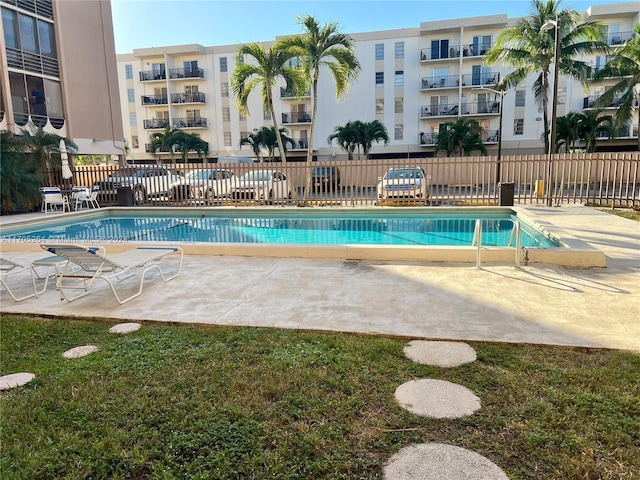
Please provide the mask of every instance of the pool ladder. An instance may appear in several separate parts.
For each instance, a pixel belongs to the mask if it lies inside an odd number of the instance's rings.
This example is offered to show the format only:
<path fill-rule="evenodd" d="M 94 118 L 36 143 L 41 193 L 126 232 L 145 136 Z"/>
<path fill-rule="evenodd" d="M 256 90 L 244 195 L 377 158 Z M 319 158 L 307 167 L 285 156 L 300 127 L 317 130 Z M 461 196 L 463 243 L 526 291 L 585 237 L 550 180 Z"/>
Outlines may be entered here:
<path fill-rule="evenodd" d="M 515 268 L 520 268 L 520 251 L 522 250 L 521 237 L 521 227 L 520 222 L 516 220 L 512 229 L 509 241 L 507 246 L 511 247 L 515 240 Z M 472 245 L 476 245 L 477 248 L 476 253 L 476 268 L 481 268 L 482 235 L 482 222 L 480 218 L 476 220 Z"/>

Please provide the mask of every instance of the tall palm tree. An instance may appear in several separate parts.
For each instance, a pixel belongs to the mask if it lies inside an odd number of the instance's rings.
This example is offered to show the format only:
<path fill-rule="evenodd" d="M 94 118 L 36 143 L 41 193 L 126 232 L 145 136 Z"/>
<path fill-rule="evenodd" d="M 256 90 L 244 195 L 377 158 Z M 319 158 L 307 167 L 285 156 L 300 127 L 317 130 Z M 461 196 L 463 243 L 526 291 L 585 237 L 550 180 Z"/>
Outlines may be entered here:
<path fill-rule="evenodd" d="M 292 52 L 276 44 L 265 50 L 263 45 L 256 43 L 241 46 L 237 56 L 237 62 L 231 78 L 232 90 L 236 98 L 238 109 L 242 114 L 248 115 L 248 102 L 249 96 L 254 89 L 260 86 L 261 97 L 264 108 L 270 112 L 282 163 L 286 163 L 286 153 L 280 133 L 273 102 L 273 91 L 279 79 L 284 79 L 288 91 L 305 91 L 306 81 L 302 71 L 296 68 L 286 65 L 288 60 L 295 56 Z M 245 63 L 244 56 L 248 56 L 254 58 L 254 63 Z"/>
<path fill-rule="evenodd" d="M 640 107 L 640 72 L 640 22 L 635 27 L 636 35 L 625 44 L 607 64 L 604 68 L 595 75 L 595 80 L 600 80 L 605 78 L 614 77 L 620 79 L 617 83 L 609 88 L 597 101 L 596 106 L 602 106 L 612 105 L 614 98 L 620 97 L 617 113 L 615 117 L 615 125 L 619 128 L 633 121 L 634 117 L 634 107 Z M 640 133 L 638 139 L 638 149 L 640 152 Z"/>
<path fill-rule="evenodd" d="M 361 68 L 355 53 L 355 43 L 351 37 L 338 31 L 340 26 L 335 22 L 330 22 L 321 26 L 313 16 L 306 15 L 295 18 L 297 22 L 303 27 L 305 33 L 281 40 L 281 46 L 300 59 L 300 65 L 311 84 L 312 115 L 310 125 L 307 158 L 306 186 L 304 196 L 304 202 L 307 202 L 311 184 L 311 167 L 313 156 L 313 145 L 318 106 L 318 83 L 321 67 L 327 67 L 332 75 L 336 90 L 336 98 L 340 98 L 347 94 L 350 80 L 355 79 Z"/>
<path fill-rule="evenodd" d="M 478 151 L 486 156 L 487 151 L 482 140 L 482 136 L 483 130 L 481 126 L 476 120 L 464 118 L 459 118 L 454 122 L 446 122 L 441 128 L 437 136 L 434 154 L 444 150 L 448 156 L 456 156 L 469 155 L 474 151 Z"/>
<path fill-rule="evenodd" d="M 156 132 L 152 134 L 150 148 L 153 155 L 157 157 L 158 152 L 170 152 L 171 164 L 175 164 L 175 155 L 173 147 L 181 141 L 180 137 L 185 134 L 179 129 L 167 125 L 162 132 Z"/>
<path fill-rule="evenodd" d="M 585 85 L 590 73 L 590 69 L 587 63 L 578 59 L 584 55 L 591 55 L 597 52 L 607 53 L 608 47 L 601 36 L 602 26 L 596 21 L 581 21 L 579 13 L 574 10 L 566 8 L 560 9 L 561 0 L 532 0 L 531 14 L 518 20 L 515 26 L 503 30 L 494 45 L 485 55 L 484 60 L 489 66 L 499 62 L 516 69 L 504 76 L 500 84 L 505 88 L 513 87 L 521 83 L 532 73 L 539 73 L 533 86 L 536 101 L 542 106 L 545 134 L 545 151 L 549 152 L 549 121 L 548 114 L 549 92 L 549 72 L 555 56 L 555 29 L 543 31 L 542 27 L 549 22 L 558 22 L 559 42 L 559 72 L 580 81 Z"/>
<path fill-rule="evenodd" d="M 358 140 L 358 134 L 357 130 L 359 129 L 358 125 L 359 121 L 349 121 L 343 126 L 336 126 L 333 133 L 327 137 L 327 142 L 331 145 L 334 139 L 337 143 L 348 155 L 348 160 L 353 160 L 353 153 L 359 145 Z"/>

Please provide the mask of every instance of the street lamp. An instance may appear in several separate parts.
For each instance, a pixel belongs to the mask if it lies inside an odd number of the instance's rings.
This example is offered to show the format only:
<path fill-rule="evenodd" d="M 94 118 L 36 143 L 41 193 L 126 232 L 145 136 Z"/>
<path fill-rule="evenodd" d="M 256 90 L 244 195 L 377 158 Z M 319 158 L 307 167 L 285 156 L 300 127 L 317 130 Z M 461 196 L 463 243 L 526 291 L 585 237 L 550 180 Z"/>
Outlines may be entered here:
<path fill-rule="evenodd" d="M 500 183 L 501 161 L 502 139 L 503 121 L 504 95 L 509 92 L 515 89 L 512 88 L 507 90 L 498 90 L 490 88 L 484 86 L 480 86 L 471 90 L 486 90 L 501 96 L 500 109 L 499 115 L 498 144 L 497 164 L 496 169 L 496 184 Z"/>
<path fill-rule="evenodd" d="M 553 202 L 552 177 L 553 155 L 555 148 L 555 144 L 557 116 L 558 77 L 559 71 L 560 38 L 559 31 L 559 17 L 556 13 L 556 20 L 549 20 L 541 26 L 540 31 L 545 31 L 554 30 L 555 35 L 554 50 L 554 73 L 553 86 L 552 107 L 550 139 L 549 138 L 548 165 L 547 206 L 552 206 Z"/>

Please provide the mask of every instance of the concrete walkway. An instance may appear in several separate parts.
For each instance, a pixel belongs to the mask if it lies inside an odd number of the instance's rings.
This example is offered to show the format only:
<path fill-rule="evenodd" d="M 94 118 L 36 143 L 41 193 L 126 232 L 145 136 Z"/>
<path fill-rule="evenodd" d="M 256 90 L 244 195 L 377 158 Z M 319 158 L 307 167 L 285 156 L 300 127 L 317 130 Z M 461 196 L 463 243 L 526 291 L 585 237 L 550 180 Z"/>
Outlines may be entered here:
<path fill-rule="evenodd" d="M 119 306 L 110 291 L 98 292 L 72 303 L 63 302 L 52 287 L 40 297 L 17 303 L 2 291 L 0 312 L 95 318 L 104 317 L 116 320 L 142 320 L 219 325 L 244 325 L 260 327 L 295 328 L 396 335 L 418 338 L 546 344 L 640 350 L 640 224 L 590 208 L 574 206 L 559 208 L 531 207 L 539 217 L 598 248 L 607 255 L 607 268 L 575 269 L 545 265 L 528 265 L 519 270 L 507 265 L 488 265 L 480 269 L 468 264 L 377 262 L 328 260 L 185 256 L 182 276 L 165 284 L 152 276 L 140 298 Z M 41 253 L 11 251 L 11 258 L 26 261 L 42 257 Z"/>

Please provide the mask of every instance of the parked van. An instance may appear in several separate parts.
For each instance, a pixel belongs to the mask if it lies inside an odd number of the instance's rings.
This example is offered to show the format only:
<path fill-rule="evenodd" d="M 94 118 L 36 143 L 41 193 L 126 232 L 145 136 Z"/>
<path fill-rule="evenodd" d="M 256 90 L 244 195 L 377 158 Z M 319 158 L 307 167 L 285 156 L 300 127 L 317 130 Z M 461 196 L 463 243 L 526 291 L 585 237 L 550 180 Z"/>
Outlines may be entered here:
<path fill-rule="evenodd" d="M 220 156 L 222 157 L 218 157 L 217 163 L 219 164 L 226 163 L 224 164 L 250 163 L 254 163 L 253 159 L 248 157 L 232 156 Z"/>

